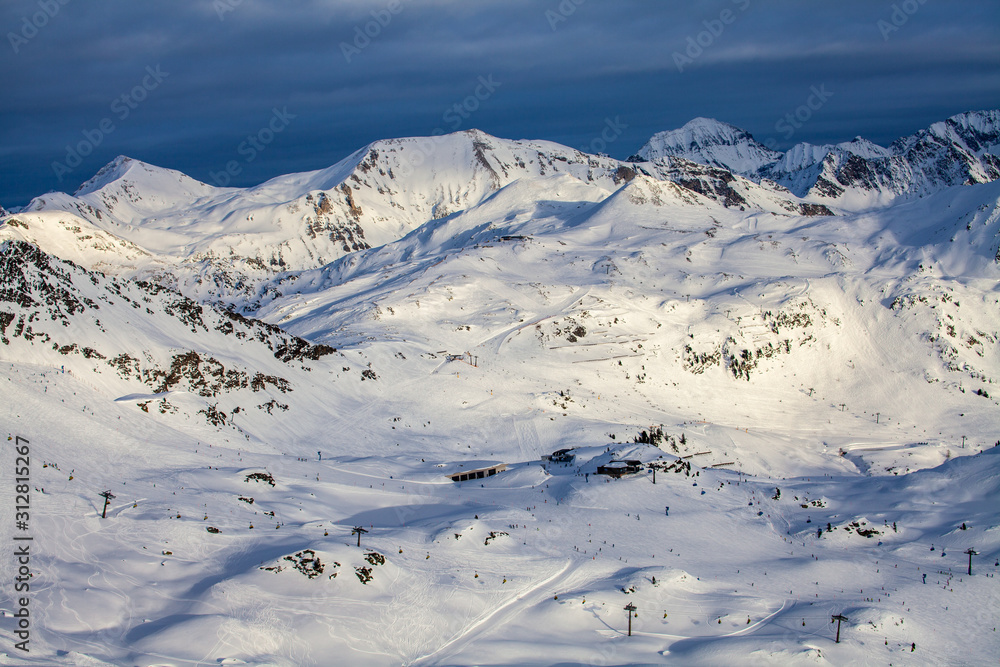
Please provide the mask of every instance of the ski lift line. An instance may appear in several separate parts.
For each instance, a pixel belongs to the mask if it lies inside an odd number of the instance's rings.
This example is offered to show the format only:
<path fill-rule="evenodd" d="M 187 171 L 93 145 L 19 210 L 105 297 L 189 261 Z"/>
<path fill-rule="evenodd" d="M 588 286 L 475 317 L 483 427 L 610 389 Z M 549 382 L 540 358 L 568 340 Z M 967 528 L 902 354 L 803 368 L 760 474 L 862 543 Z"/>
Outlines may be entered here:
<path fill-rule="evenodd" d="M 703 611 L 702 607 L 664 605 L 656 606 L 648 606 L 632 602 L 636 612 L 641 612 L 649 614 L 668 613 L 668 619 L 680 617 L 695 621 L 703 621 L 707 619 L 714 621 L 724 618 L 747 615 L 749 617 L 760 610 L 748 609 L 738 609 L 721 614 L 691 614 L 690 611 Z M 741 630 L 741 632 L 749 630 L 781 613 L 798 605 L 805 604 L 803 600 L 785 599 L 782 606 L 749 627 Z M 789 618 L 797 620 L 815 621 L 826 624 L 831 616 L 827 613 L 817 614 L 815 612 L 806 614 L 789 614 Z M 614 609 L 622 600 L 612 601 L 599 599 L 586 595 L 580 595 L 580 600 L 586 600 L 588 605 L 593 598 L 594 603 Z M 883 620 L 883 616 L 877 615 L 866 619 L 860 619 L 855 622 L 854 626 L 876 623 Z M 830 606 L 833 602 L 829 600 L 822 600 L 819 604 Z M 706 635 L 713 638 L 722 637 L 719 635 Z M 575 602 L 575 597 L 567 599 Z M 559 594 L 554 589 L 552 594 Z M 689 612 L 685 617 L 684 611 Z"/>
<path fill-rule="evenodd" d="M 752 610 L 744 611 L 739 609 L 720 615 L 704 614 L 702 609 L 698 607 L 665 605 L 659 606 L 652 606 L 636 605 L 636 611 L 653 614 L 667 612 L 674 617 L 680 616 L 687 612 L 686 617 L 691 620 L 702 620 L 709 617 L 711 620 L 745 614 L 749 615 L 760 610 Z M 613 609 L 615 605 L 620 604 L 621 600 L 613 602 L 595 599 L 594 602 Z M 579 596 L 590 604 L 591 596 Z M 821 615 L 812 618 L 827 618 L 829 615 Z M 553 590 L 552 594 L 558 594 L 558 591 Z M 800 615 L 795 618 L 804 618 Z"/>
<path fill-rule="evenodd" d="M 697 638 L 716 639 L 726 637 L 738 636 L 752 632 L 763 624 L 767 623 L 780 614 L 796 605 L 796 601 L 786 599 L 778 609 L 769 613 L 762 619 L 736 631 L 720 635 L 674 635 L 644 631 L 633 631 L 633 634 L 638 634 L 650 636 L 662 636 L 683 638 Z M 702 614 L 697 616 L 687 615 L 687 621 L 703 621 L 707 619 L 715 621 L 728 617 L 746 614 L 749 619 L 755 610 L 749 612 L 739 611 L 718 615 L 708 615 Z M 668 613 L 668 621 L 670 607 L 643 607 L 630 603 L 633 613 L 641 612 L 653 615 L 661 612 Z M 796 619 L 825 622 L 829 615 L 810 616 L 795 615 Z M 613 603 L 595 600 L 605 606 L 612 605 L 607 608 L 612 610 L 620 601 Z M 874 621 L 858 621 L 861 625 L 873 622 Z M 816 631 L 807 631 L 803 634 L 816 634 Z M 795 631 L 795 628 L 782 628 Z M 678 616 L 675 611 L 674 618 Z"/>

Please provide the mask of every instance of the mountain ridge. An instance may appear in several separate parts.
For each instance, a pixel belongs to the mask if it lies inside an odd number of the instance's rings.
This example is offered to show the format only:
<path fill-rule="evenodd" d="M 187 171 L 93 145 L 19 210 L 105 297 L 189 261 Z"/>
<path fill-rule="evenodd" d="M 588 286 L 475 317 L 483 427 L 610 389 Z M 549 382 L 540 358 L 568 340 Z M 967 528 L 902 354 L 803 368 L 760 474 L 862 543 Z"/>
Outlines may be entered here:
<path fill-rule="evenodd" d="M 677 160 L 643 169 L 615 159 L 590 155 L 550 142 L 504 140 L 473 130 L 432 138 L 396 139 L 374 142 L 327 169 L 277 177 L 252 188 L 215 188 L 182 175 L 121 156 L 78 189 L 78 197 L 56 193 L 37 198 L 14 217 L 24 230 L 43 228 L 32 216 L 63 216 L 65 229 L 96 229 L 149 256 L 148 277 L 187 280 L 189 290 L 217 290 L 217 299 L 284 271 L 314 269 L 349 254 L 395 241 L 427 223 L 482 204 L 497 191 L 520 179 L 543 179 L 553 174 L 565 174 L 605 196 L 640 175 L 660 181 L 672 181 L 702 197 L 701 204 L 808 215 L 833 214 L 827 208 L 804 203 L 788 193 L 765 187 L 721 170 Z M 78 240 L 89 247 L 73 251 L 74 261 L 82 261 L 95 251 L 97 232 L 79 232 Z M 114 270 L 104 242 L 93 260 L 106 270 Z M 123 270 L 142 270 L 135 256 L 123 265 Z M 222 278 L 205 283 L 206 272 Z M 44 245 L 45 236 L 30 237 Z M 161 269 L 172 266 L 169 277 Z"/>
<path fill-rule="evenodd" d="M 664 211 L 696 201 L 707 217 L 718 207 L 762 214 L 820 216 L 872 210 L 948 188 L 996 180 L 1000 167 L 1000 111 L 959 114 L 884 148 L 859 137 L 836 145 L 799 144 L 783 154 L 769 150 L 735 125 L 698 117 L 680 129 L 655 135 L 631 162 L 586 153 L 551 142 L 501 139 L 474 129 L 436 137 L 391 139 L 372 142 L 326 169 L 279 176 L 250 188 L 217 188 L 176 172 L 119 155 L 72 194 L 52 193 L 37 198 L 16 214 L 1 217 L 0 238 L 19 238 L 91 268 L 157 281 L 200 300 L 252 313 L 260 304 L 249 297 L 282 273 L 316 269 L 347 256 L 392 243 L 434 221 L 475 209 L 518 179 L 544 183 L 553 174 L 562 174 L 592 190 L 580 202 L 607 197 L 638 179 L 648 181 L 646 191 L 673 192 Z"/>
<path fill-rule="evenodd" d="M 1000 178 L 1000 110 L 981 110 L 958 114 L 895 141 L 888 147 L 882 147 L 861 137 L 834 145 L 816 146 L 803 142 L 782 153 L 767 148 L 745 131 L 723 122 L 704 118 L 695 119 L 680 129 L 657 134 L 631 159 L 654 162 L 669 157 L 680 157 L 704 164 L 722 168 L 756 181 L 767 179 L 783 185 L 800 197 L 849 207 L 885 205 L 900 196 L 920 196 L 944 187 L 987 182 Z"/>

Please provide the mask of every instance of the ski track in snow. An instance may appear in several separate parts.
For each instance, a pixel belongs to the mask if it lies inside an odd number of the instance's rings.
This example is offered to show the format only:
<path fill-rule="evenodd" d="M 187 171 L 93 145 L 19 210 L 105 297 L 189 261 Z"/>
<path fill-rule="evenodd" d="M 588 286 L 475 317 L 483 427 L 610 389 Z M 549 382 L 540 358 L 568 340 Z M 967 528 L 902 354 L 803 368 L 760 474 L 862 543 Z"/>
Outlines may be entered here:
<path fill-rule="evenodd" d="M 515 611 L 504 613 L 508 608 L 519 604 L 527 598 L 550 584 L 563 577 L 572 567 L 572 561 L 568 561 L 564 566 L 550 576 L 538 582 L 527 589 L 518 593 L 506 602 L 496 607 L 464 628 L 459 634 L 434 651 L 406 664 L 410 665 L 431 664 L 426 662 L 437 656 L 437 661 L 444 660 L 449 653 L 448 648 L 457 647 L 460 643 L 471 641 L 475 632 L 498 615 L 503 613 L 507 617 L 511 616 Z M 499 622 L 490 629 L 503 628 L 503 622 Z"/>

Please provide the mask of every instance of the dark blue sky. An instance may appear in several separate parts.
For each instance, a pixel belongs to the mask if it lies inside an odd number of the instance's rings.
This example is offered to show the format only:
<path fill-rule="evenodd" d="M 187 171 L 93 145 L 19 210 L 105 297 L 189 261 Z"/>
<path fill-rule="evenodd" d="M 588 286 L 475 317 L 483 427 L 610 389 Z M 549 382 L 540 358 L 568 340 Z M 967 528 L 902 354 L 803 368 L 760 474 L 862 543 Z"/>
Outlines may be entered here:
<path fill-rule="evenodd" d="M 859 134 L 883 144 L 961 111 L 1000 107 L 1000 4 L 995 0 L 696 0 L 472 0 L 173 0 L 166 2 L 55 0 L 8 0 L 0 5 L 0 92 L 0 205 L 17 206 L 49 190 L 71 191 L 120 153 L 210 181 L 232 161 L 240 167 L 234 185 L 251 185 L 283 173 L 326 167 L 372 140 L 476 127 L 499 137 L 548 139 L 590 151 L 611 119 L 623 129 L 605 151 L 621 159 L 635 152 L 654 132 L 678 127 L 697 115 L 728 121 L 783 149 L 802 140 L 817 143 L 847 140 Z M 831 94 L 790 137 L 779 121 L 809 101 L 813 85 Z M 242 143 L 252 134 L 260 139 L 257 147 Z M 273 109 L 290 114 L 276 120 Z"/>

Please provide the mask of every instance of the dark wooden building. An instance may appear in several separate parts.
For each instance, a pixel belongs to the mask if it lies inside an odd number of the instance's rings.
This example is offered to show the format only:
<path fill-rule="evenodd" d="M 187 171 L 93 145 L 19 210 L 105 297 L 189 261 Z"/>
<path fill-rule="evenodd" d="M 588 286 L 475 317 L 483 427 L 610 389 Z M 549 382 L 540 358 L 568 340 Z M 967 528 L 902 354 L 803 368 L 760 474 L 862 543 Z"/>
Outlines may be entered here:
<path fill-rule="evenodd" d="M 597 470 L 597 474 L 607 475 L 613 477 L 619 478 L 626 475 L 639 473 L 642 469 L 642 462 L 637 460 L 630 460 L 618 461 L 614 460 L 605 465 L 598 466 Z"/>

